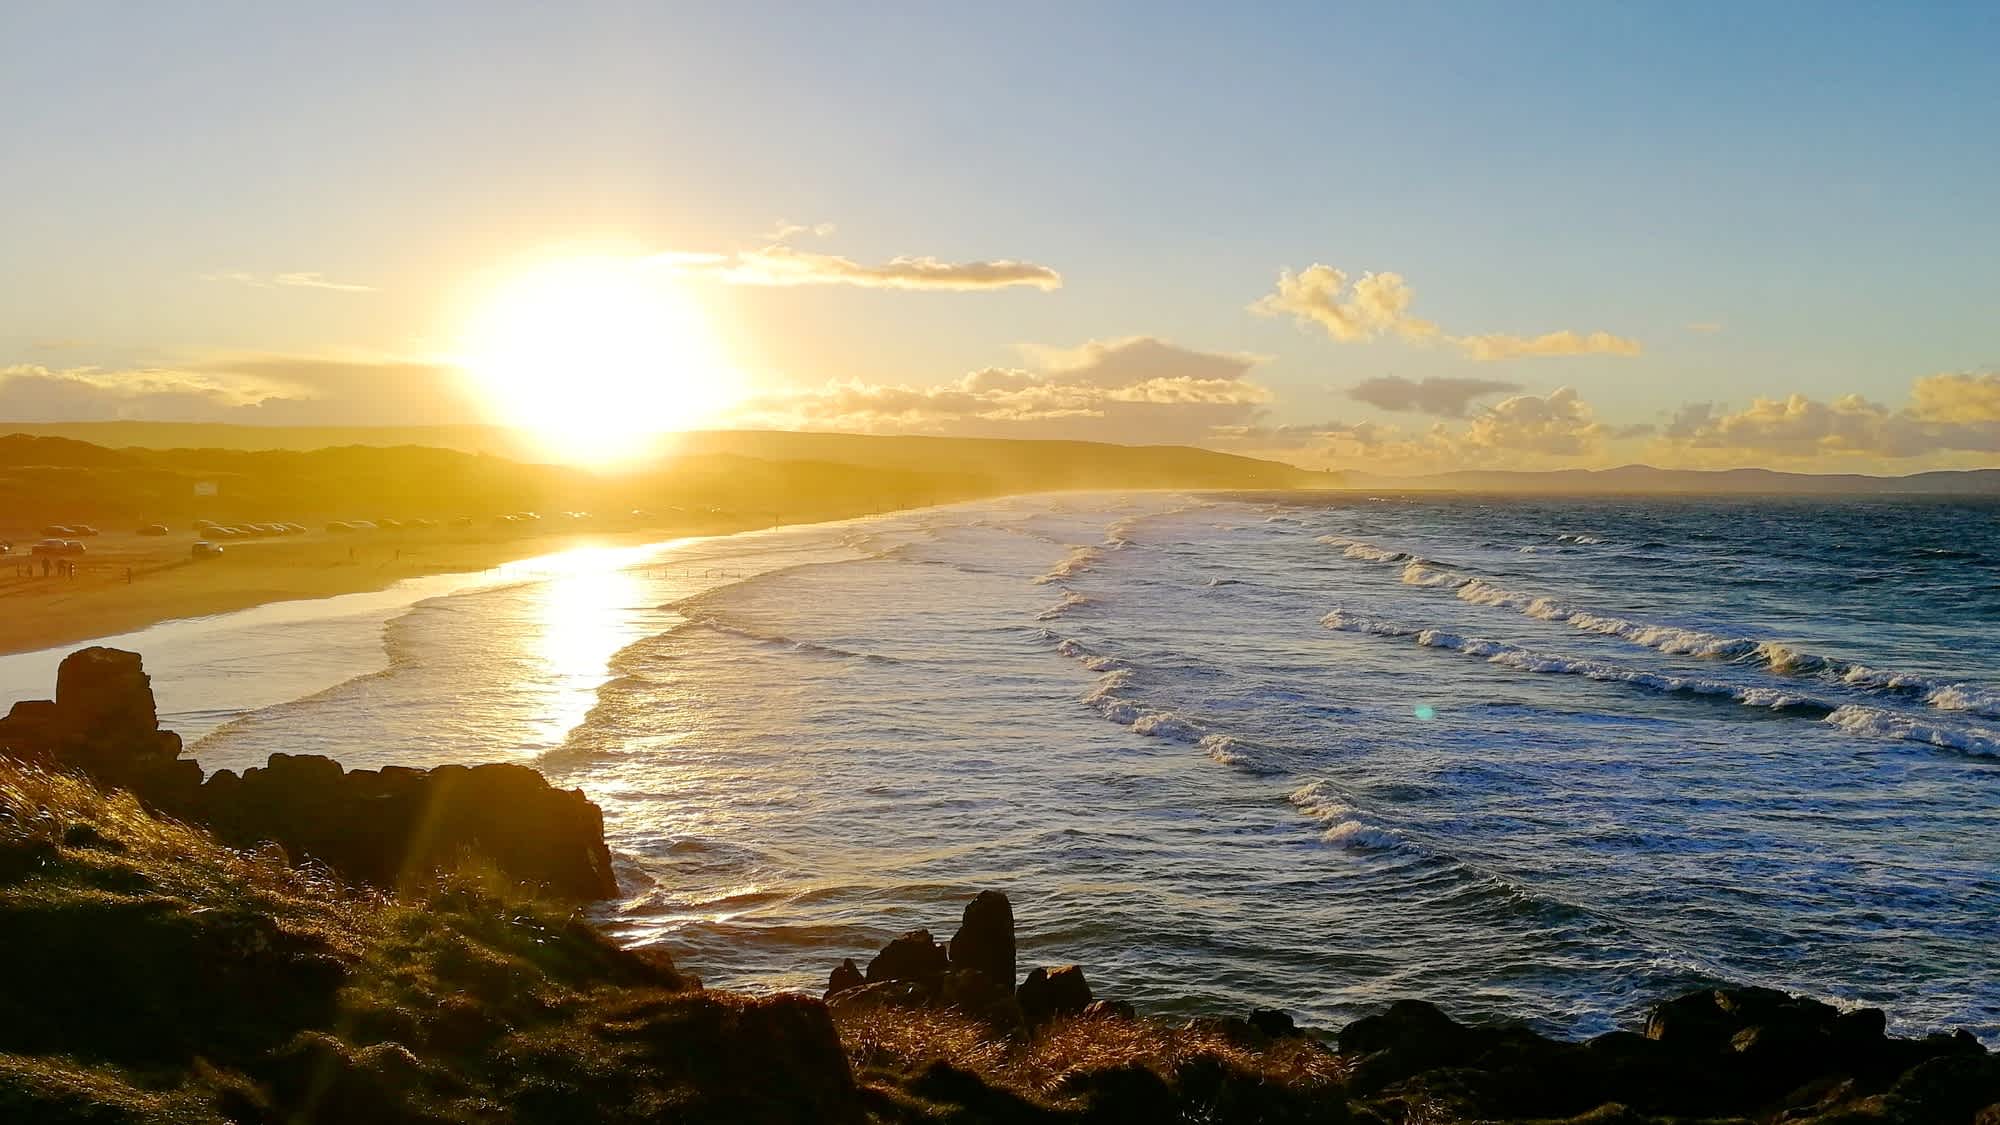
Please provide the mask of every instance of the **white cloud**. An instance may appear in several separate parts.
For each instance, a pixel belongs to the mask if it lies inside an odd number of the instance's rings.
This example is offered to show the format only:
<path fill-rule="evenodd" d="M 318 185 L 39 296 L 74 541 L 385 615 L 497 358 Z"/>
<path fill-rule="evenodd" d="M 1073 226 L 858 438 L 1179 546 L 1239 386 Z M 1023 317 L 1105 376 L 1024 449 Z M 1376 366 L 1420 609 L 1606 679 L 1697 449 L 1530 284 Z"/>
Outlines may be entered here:
<path fill-rule="evenodd" d="M 2000 453 L 2000 374 L 1943 373 L 1913 380 L 1910 404 L 1897 409 L 1853 393 L 1823 401 L 1798 392 L 1779 398 L 1757 397 L 1743 410 L 1730 412 L 1710 402 L 1691 403 L 1680 408 L 1661 436 L 1672 445 L 1691 450 L 1723 451 L 1741 458 L 1814 458 L 1826 456 L 1902 459 L 1957 452 Z"/>
<path fill-rule="evenodd" d="M 1501 333 L 1456 336 L 1444 333 L 1437 324 L 1412 315 L 1413 291 L 1401 274 L 1368 272 L 1350 284 L 1348 274 L 1334 267 L 1317 263 L 1298 273 L 1281 271 L 1274 291 L 1250 305 L 1252 311 L 1264 316 L 1292 316 L 1299 324 L 1317 326 L 1338 342 L 1364 342 L 1392 335 L 1414 343 L 1446 342 L 1474 360 L 1491 361 L 1528 357 L 1594 355 L 1635 356 L 1643 351 L 1639 342 L 1600 331 L 1582 334 L 1566 329 L 1530 337 Z"/>
<path fill-rule="evenodd" d="M 315 271 L 277 273 L 268 277 L 240 271 L 199 274 L 199 280 L 240 284 L 258 288 L 306 288 L 348 292 L 376 292 L 375 288 L 371 286 L 334 281 Z"/>
<path fill-rule="evenodd" d="M 732 418 L 734 424 L 862 431 L 1057 438 L 1145 443 L 1199 442 L 1220 427 L 1248 425 L 1271 396 L 1268 390 L 1246 380 L 1259 357 L 1202 352 L 1147 336 L 1107 341 L 1092 341 L 1072 349 L 1030 349 L 1041 365 L 1039 371 L 991 367 L 939 386 L 881 385 L 850 381 L 760 398 L 741 407 Z"/>
<path fill-rule="evenodd" d="M 111 370 L 89 367 L 55 369 L 31 363 L 0 368 L 0 418 L 26 422 L 133 420 L 315 425 L 450 424 L 480 419 L 482 406 L 463 372 L 448 365 L 401 359 L 359 359 L 274 355 L 217 356 L 181 364 Z"/>

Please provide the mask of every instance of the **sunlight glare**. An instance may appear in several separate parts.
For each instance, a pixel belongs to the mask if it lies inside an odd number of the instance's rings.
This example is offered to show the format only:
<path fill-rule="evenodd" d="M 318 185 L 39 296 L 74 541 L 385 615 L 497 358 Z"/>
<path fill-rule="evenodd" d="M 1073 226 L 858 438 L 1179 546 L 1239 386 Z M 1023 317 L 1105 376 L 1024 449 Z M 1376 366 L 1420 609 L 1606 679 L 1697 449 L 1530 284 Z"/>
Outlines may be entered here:
<path fill-rule="evenodd" d="M 643 457 L 661 435 L 710 423 L 741 396 L 741 379 L 726 360 L 701 307 L 666 274 L 640 258 L 588 257 L 548 262 L 514 278 L 486 300 L 465 331 L 465 365 L 501 420 L 532 435 L 547 456 L 561 461 L 602 467 Z"/>

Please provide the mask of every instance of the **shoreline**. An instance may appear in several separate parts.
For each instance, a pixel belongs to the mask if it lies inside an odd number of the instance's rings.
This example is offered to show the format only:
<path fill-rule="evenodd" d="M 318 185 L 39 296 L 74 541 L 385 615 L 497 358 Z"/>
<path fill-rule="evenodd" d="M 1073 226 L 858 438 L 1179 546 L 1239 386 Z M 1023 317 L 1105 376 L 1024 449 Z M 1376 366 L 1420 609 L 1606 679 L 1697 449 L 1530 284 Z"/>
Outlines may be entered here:
<path fill-rule="evenodd" d="M 711 519 L 612 529 L 564 531 L 522 536 L 456 529 L 342 536 L 314 532 L 303 538 L 259 540 L 228 544 L 223 557 L 198 562 L 187 558 L 183 536 L 147 540 L 131 535 L 106 535 L 92 541 L 75 578 L 41 577 L 38 560 L 9 556 L 0 560 L 0 658 L 61 649 L 128 635 L 161 624 L 219 616 L 284 602 L 309 601 L 383 591 L 409 579 L 490 571 L 584 548 L 633 548 L 768 530 L 761 520 L 732 514 Z M 786 528 L 840 522 L 890 511 L 836 512 L 777 525 Z M 18 575 L 15 564 L 30 565 L 32 577 Z"/>

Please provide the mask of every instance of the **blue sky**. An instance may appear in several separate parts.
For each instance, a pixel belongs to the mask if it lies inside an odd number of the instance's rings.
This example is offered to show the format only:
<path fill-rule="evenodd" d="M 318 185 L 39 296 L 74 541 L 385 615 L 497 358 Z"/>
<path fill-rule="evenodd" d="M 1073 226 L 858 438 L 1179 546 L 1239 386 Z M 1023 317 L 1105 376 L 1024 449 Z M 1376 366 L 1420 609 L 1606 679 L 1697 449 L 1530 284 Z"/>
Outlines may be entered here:
<path fill-rule="evenodd" d="M 630 253 L 755 251 L 781 221 L 835 228 L 786 237 L 799 252 L 873 264 L 899 257 L 1038 263 L 1060 274 L 1060 288 L 891 289 L 872 284 L 689 283 L 769 416 L 820 426 L 1200 440 L 1324 463 L 1598 464 L 1630 459 L 1887 470 L 1992 462 L 2000 445 L 2000 193 L 2000 11 L 1989 5 L 1461 4 L 1272 7 L 1131 5 L 581 5 L 356 5 L 309 12 L 222 3 L 13 6 L 0 13 L 0 181 L 0 379 L 0 412 L 191 410 L 189 398 L 147 399 L 169 372 L 190 372 L 206 394 L 245 357 L 358 358 L 429 363 L 445 351 L 479 288 L 529 260 L 577 247 Z M 1230 380 L 1258 390 L 1187 411 L 1113 409 L 1059 389 L 1105 384 L 1075 348 L 1139 338 L 1195 355 L 1258 357 Z M 1249 312 L 1290 269 L 1400 274 L 1437 338 L 1338 339 L 1295 308 Z M 1020 398 L 841 413 L 816 387 L 937 389 L 989 368 L 1029 371 L 1066 410 L 1026 410 Z M 1638 351 L 1472 360 L 1456 339 L 1609 333 Z M 1474 380 L 1518 388 L 1469 397 L 1350 393 L 1375 380 Z M 343 421 L 368 413 L 338 386 L 285 385 Z M 299 273 L 357 289 L 269 283 Z M 1192 376 L 1158 351 L 1163 380 Z"/>

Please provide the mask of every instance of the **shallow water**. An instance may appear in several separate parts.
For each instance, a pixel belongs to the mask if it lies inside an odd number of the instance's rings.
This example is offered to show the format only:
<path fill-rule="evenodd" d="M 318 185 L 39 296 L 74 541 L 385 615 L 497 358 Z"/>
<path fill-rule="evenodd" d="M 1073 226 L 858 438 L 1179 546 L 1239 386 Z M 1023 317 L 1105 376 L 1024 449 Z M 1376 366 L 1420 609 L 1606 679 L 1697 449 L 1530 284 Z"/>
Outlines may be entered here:
<path fill-rule="evenodd" d="M 1100 992 L 1171 1012 L 1275 1005 L 1328 1024 L 1392 996 L 1430 996 L 1461 1015 L 1519 1017 L 1561 1034 L 1588 1034 L 1632 1021 L 1650 999 L 1715 978 L 1768 984 L 1886 1008 L 1903 1032 L 1953 1024 L 2000 1039 L 2000 988 L 1988 968 L 2000 901 L 2000 505 L 1972 503 L 1532 500 L 1144 494 L 1023 498 L 626 552 L 580 552 L 489 575 L 163 626 L 120 641 L 145 652 L 167 715 L 208 768 L 240 768 L 276 751 L 328 753 L 350 763 L 527 760 L 602 803 L 629 896 L 602 913 L 629 941 L 660 942 L 713 985 L 819 989 L 831 964 L 918 924 L 948 929 L 971 892 L 993 886 L 1014 895 L 1027 960 L 1081 962 Z M 55 653 L 0 659 L 0 700 L 46 694 Z"/>

